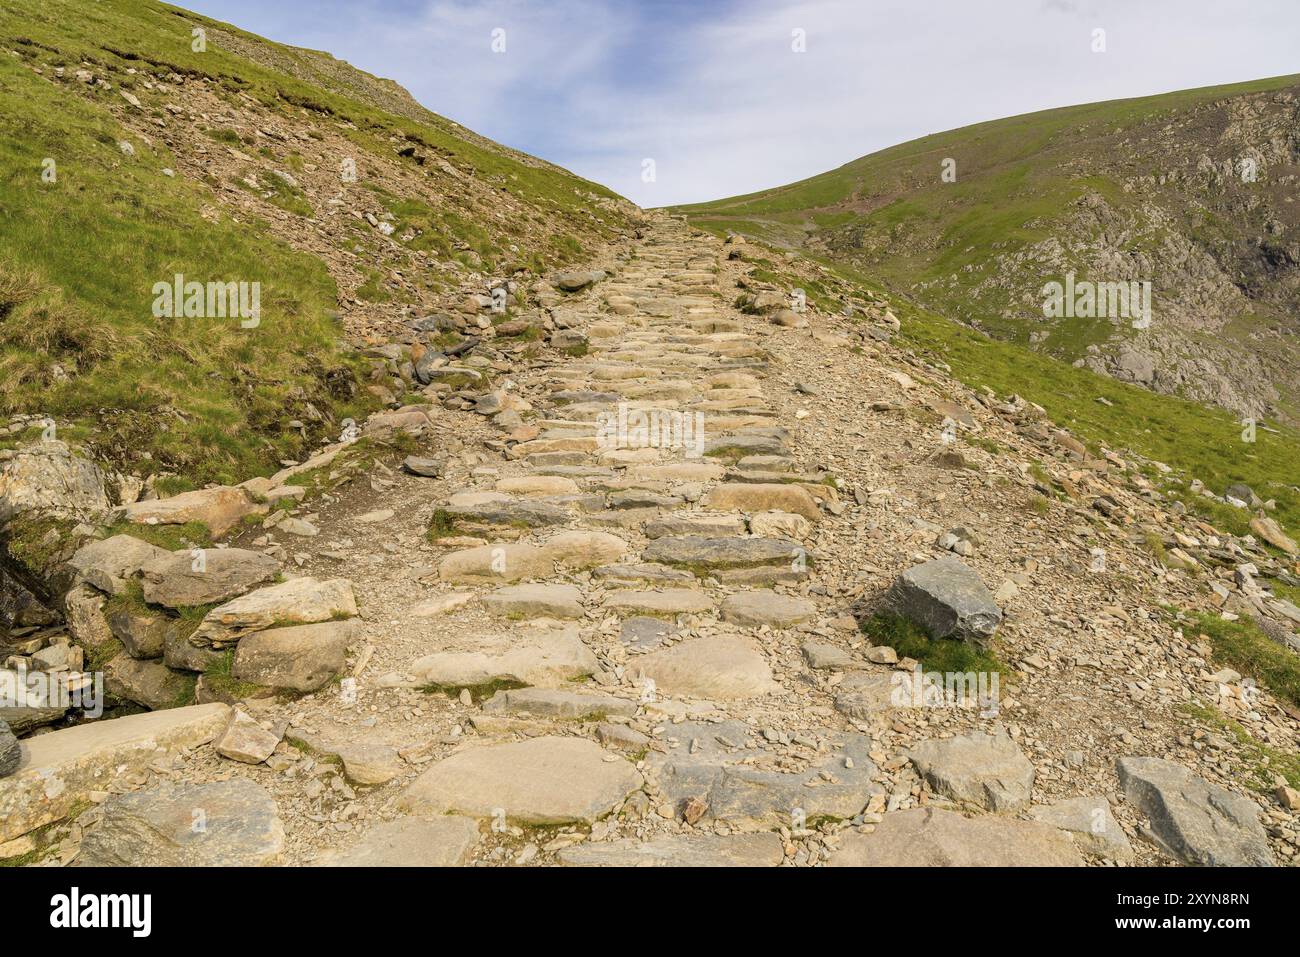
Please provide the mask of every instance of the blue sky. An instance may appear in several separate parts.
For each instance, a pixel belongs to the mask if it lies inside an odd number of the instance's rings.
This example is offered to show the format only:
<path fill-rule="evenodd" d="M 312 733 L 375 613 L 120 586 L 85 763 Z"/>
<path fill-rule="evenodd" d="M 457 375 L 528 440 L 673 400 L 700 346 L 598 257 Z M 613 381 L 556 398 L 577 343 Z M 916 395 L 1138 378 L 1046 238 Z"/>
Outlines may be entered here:
<path fill-rule="evenodd" d="M 1293 0 L 627 0 L 180 0 L 182 5 L 281 42 L 323 50 L 403 85 L 428 108 L 499 141 L 555 162 L 648 206 L 705 200 L 770 187 L 813 175 L 897 142 L 979 121 L 1059 106 L 1300 72 L 1300 2 Z M 654 182 L 642 177 L 646 158 L 654 160 Z M 1104 30 L 1105 52 L 1094 52 L 1096 30 Z M 492 50 L 496 30 L 504 31 L 504 52 Z"/>

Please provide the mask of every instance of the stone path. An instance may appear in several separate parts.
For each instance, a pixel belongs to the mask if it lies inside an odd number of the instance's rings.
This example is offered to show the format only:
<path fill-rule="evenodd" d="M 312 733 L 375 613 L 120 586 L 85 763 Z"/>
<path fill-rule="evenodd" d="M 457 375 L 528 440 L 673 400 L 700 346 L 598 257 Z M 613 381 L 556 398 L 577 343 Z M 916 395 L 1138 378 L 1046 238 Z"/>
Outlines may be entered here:
<path fill-rule="evenodd" d="M 85 822 L 94 861 L 110 861 L 125 846 L 145 860 L 264 863 L 670 865 L 956 864 L 1296 860 L 1296 822 L 1238 794 L 1225 813 L 1187 810 L 1197 787 L 1140 765 L 1116 773 L 1119 755 L 1175 757 L 1222 781 L 1176 710 L 1206 687 L 1186 643 L 1155 620 L 1153 595 L 1121 578 L 1092 577 L 1069 555 L 1071 513 L 1026 519 L 1027 476 L 1012 458 L 1036 456 L 967 392 L 962 414 L 996 431 L 1008 454 L 969 453 L 976 467 L 954 470 L 934 461 L 936 427 L 924 414 L 937 376 L 904 364 L 896 351 L 854 348 L 830 321 L 773 323 L 732 308 L 738 270 L 721 244 L 665 217 L 652 217 L 643 238 L 621 250 L 604 280 L 554 302 L 573 355 L 551 351 L 523 369 L 503 370 L 473 410 L 433 412 L 434 438 L 414 466 L 355 483 L 297 510 L 312 537 L 281 524 L 240 534 L 237 546 L 281 554 L 294 577 L 232 601 L 204 620 L 186 653 L 237 642 L 249 674 L 273 672 L 302 698 L 255 697 L 237 703 L 254 720 L 211 748 L 213 729 L 182 760 L 147 779 L 162 805 L 188 798 L 174 788 L 248 779 L 274 798 L 282 832 L 247 793 L 216 793 L 232 809 L 257 806 L 245 830 L 204 857 L 183 842 L 144 847 L 149 789 L 91 809 Z M 995 710 L 914 706 L 896 694 L 915 664 L 864 641 L 853 616 L 889 594 L 916 595 L 946 631 L 981 639 L 997 631 L 1010 671 Z M 221 579 L 167 573 L 166 559 L 147 555 L 146 588 L 179 603 L 206 587 L 236 595 L 275 572 L 262 564 L 214 562 Z M 957 581 L 937 533 L 970 525 L 982 532 Z M 350 650 L 322 679 L 284 661 L 305 644 Z M 1117 569 L 1142 567 L 1133 545 L 1119 535 L 1108 546 Z M 283 621 L 276 591 L 301 593 L 300 617 Z M 948 605 L 926 587 L 938 575 L 957 592 Z M 890 583 L 912 566 L 926 566 L 891 594 Z M 1134 840 L 1149 824 L 1161 842 Z M 1159 798 L 1165 780 L 1181 797 Z"/>

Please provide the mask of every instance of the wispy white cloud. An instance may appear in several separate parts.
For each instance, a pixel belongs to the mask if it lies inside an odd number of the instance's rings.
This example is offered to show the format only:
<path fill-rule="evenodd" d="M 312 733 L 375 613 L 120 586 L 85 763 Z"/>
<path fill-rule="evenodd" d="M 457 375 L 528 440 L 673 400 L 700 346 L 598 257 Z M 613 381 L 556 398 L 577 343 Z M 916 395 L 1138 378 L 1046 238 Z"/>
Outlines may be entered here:
<path fill-rule="evenodd" d="M 339 0 L 272 5 L 261 0 L 190 0 L 199 10 L 284 41 L 328 50 L 371 72 L 395 78 L 430 108 L 493 138 L 556 162 L 647 205 L 695 201 L 760 189 L 814 174 L 906 139 L 987 119 L 1058 106 L 1294 72 L 1300 41 L 1300 6 L 1292 0 L 1256 0 L 1246 9 L 1212 0 L 1003 0 L 994 5 L 957 0 L 720 0 L 706 4 L 677 0 Z M 657 180 L 642 181 L 642 160 L 655 159 Z M 492 30 L 505 30 L 505 53 L 492 52 Z M 1106 30 L 1106 53 L 1092 52 L 1095 29 Z M 794 30 L 804 30 L 804 53 L 793 47 Z"/>

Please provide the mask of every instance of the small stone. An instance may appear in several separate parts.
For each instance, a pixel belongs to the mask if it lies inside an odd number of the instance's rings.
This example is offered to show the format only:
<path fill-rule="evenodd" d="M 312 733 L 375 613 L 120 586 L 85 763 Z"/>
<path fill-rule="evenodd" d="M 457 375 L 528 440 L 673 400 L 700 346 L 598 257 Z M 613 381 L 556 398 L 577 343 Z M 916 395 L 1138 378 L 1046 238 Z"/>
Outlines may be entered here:
<path fill-rule="evenodd" d="M 230 759 L 250 764 L 261 764 L 274 752 L 280 741 L 280 736 L 264 729 L 258 722 L 242 711 L 236 709 L 227 728 L 214 745 L 218 753 Z"/>

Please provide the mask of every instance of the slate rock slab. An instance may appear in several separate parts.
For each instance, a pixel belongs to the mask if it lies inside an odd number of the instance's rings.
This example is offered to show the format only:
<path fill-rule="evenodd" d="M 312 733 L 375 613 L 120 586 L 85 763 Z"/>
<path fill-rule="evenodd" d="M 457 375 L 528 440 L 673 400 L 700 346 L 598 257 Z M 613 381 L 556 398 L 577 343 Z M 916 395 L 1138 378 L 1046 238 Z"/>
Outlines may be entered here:
<path fill-rule="evenodd" d="M 1149 818 L 1152 832 L 1171 854 L 1189 864 L 1212 866 L 1273 866 L 1275 861 L 1259 816 L 1258 806 L 1249 799 L 1206 781 L 1176 763 L 1155 757 L 1122 757 L 1115 764 L 1125 797 Z"/>

